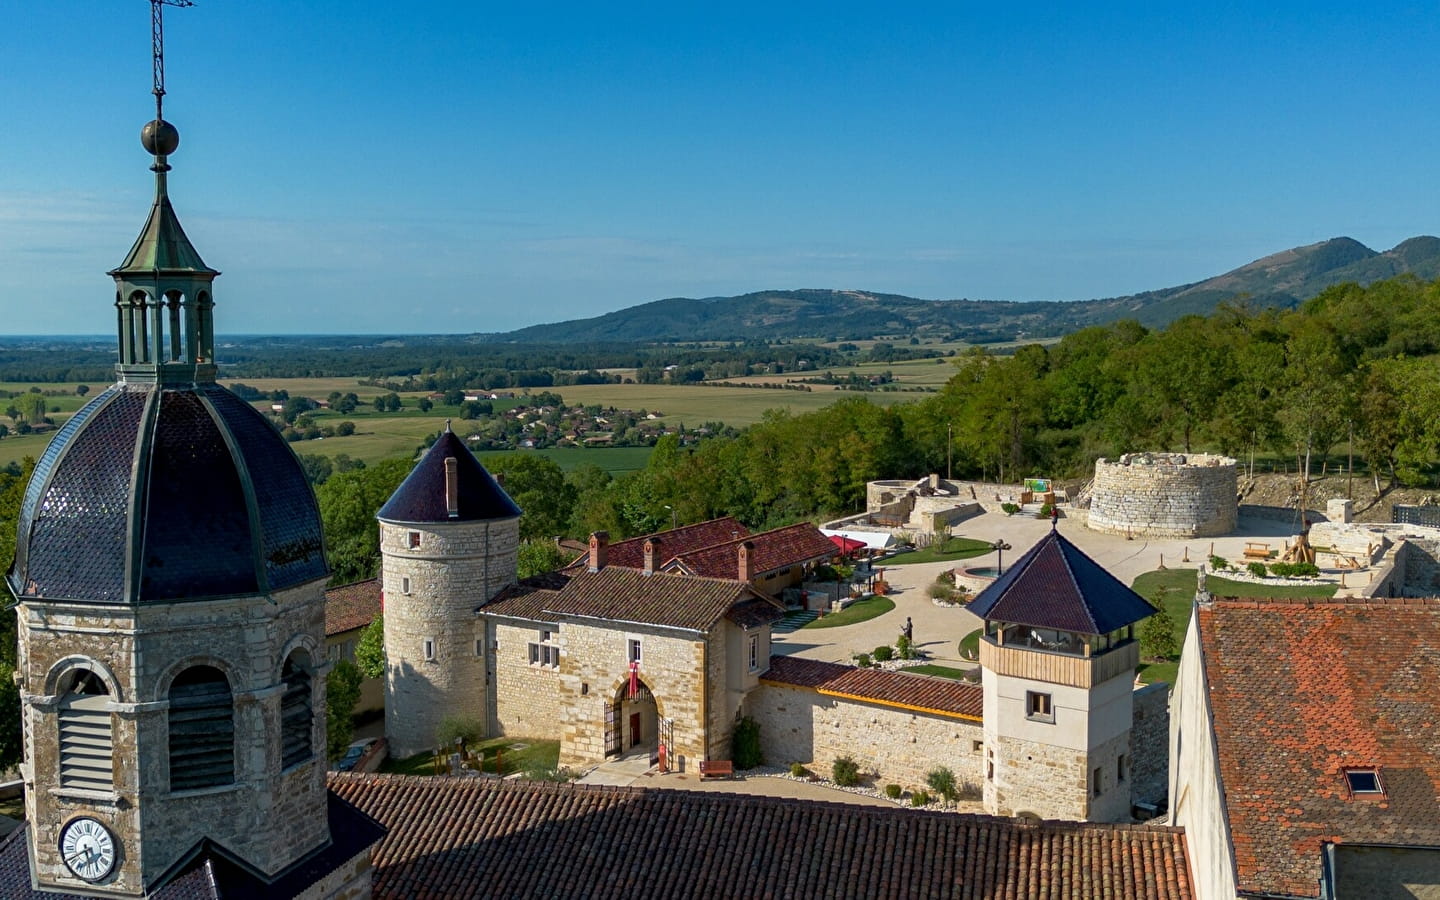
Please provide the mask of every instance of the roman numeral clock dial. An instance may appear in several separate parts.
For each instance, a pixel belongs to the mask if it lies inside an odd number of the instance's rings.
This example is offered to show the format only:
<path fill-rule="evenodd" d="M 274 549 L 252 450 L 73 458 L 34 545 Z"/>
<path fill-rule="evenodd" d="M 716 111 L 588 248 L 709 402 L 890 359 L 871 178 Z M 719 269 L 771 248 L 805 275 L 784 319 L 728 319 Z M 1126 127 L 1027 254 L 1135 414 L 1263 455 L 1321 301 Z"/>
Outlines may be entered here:
<path fill-rule="evenodd" d="M 104 825 L 92 818 L 82 817 L 73 820 L 65 826 L 61 835 L 60 848 L 65 864 L 77 876 L 89 882 L 99 881 L 109 875 L 116 863 L 116 852 L 114 838 Z"/>

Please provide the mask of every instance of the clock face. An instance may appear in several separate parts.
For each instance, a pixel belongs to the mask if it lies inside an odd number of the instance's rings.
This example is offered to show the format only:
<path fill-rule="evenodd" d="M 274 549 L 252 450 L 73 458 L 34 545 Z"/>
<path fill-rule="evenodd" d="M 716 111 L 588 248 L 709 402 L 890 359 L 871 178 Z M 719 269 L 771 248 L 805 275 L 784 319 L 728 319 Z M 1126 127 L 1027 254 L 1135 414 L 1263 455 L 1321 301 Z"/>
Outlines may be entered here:
<path fill-rule="evenodd" d="M 116 861 L 116 852 L 114 838 L 104 825 L 92 818 L 82 817 L 73 820 L 66 825 L 61 833 L 60 850 L 67 867 L 76 875 L 84 880 L 94 882 L 106 877 L 114 868 Z"/>

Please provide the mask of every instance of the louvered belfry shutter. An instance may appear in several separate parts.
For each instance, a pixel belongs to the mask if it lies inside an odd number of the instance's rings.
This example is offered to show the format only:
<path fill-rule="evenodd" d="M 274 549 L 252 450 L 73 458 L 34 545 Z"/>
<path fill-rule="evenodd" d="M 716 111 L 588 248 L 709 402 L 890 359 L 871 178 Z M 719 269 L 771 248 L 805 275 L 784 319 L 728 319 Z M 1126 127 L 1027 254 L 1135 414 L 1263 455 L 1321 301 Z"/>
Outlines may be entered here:
<path fill-rule="evenodd" d="M 61 762 L 60 782 L 62 787 L 98 791 L 109 791 L 113 788 L 112 724 L 111 714 L 108 708 L 110 698 L 106 695 L 76 695 L 66 700 L 59 710 L 60 758 Z"/>
<path fill-rule="evenodd" d="M 311 678 L 307 671 L 292 660 L 287 660 L 283 676 L 285 688 L 282 701 L 282 768 L 288 768 L 309 759 L 312 754 L 312 727 Z"/>
<path fill-rule="evenodd" d="M 181 674 L 171 688 L 169 717 L 170 785 L 172 792 L 231 784 L 234 780 L 234 730 L 232 697 L 228 682 L 220 671 L 208 667 L 195 667 Z"/>

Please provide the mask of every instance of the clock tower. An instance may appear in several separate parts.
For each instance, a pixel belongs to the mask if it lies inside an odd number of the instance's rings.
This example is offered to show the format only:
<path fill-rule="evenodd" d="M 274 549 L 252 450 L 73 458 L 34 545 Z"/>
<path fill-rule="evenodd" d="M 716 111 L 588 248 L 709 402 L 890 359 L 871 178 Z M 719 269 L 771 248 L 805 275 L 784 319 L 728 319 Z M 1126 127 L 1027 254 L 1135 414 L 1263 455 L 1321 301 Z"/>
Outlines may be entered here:
<path fill-rule="evenodd" d="M 152 0 L 156 42 L 156 118 L 142 128 L 142 145 L 153 158 L 155 197 L 142 231 L 113 277 L 118 380 L 64 424 L 36 465 L 20 510 L 16 557 L 7 581 L 18 602 L 18 667 L 24 719 L 26 827 L 0 845 L 0 894 L 17 897 L 16 872 L 28 871 L 20 897 L 60 894 L 111 897 L 212 896 L 184 889 L 199 882 L 278 897 L 369 897 L 368 848 L 382 833 L 376 824 L 327 792 L 325 778 L 324 548 L 317 504 L 293 452 L 263 415 L 215 382 L 212 285 L 219 272 L 206 265 L 182 228 L 168 194 L 169 157 L 179 148 L 179 132 L 163 118 L 159 15 L 163 0 Z"/>

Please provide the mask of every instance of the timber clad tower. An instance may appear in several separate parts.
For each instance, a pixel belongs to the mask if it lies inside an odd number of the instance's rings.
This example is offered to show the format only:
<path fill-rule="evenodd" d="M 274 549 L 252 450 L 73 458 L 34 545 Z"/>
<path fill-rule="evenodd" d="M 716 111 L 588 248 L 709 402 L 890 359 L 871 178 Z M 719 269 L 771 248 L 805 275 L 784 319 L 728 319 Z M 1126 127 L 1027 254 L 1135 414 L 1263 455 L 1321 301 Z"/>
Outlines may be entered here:
<path fill-rule="evenodd" d="M 7 581 L 18 600 L 19 664 L 25 743 L 26 826 L 0 845 L 0 896 L 30 897 L 32 889 L 89 896 L 218 897 L 238 888 L 295 896 L 368 896 L 368 846 L 381 835 L 377 825 L 326 792 L 325 776 L 324 548 L 317 505 L 294 454 L 260 413 L 215 383 L 212 285 L 218 272 L 207 266 L 184 233 L 168 195 L 168 157 L 178 148 L 179 132 L 158 115 L 142 129 L 142 144 L 154 159 L 155 197 L 146 224 L 123 263 L 114 270 L 119 378 L 61 428 L 34 469 L 20 512 L 16 557 Z"/>

